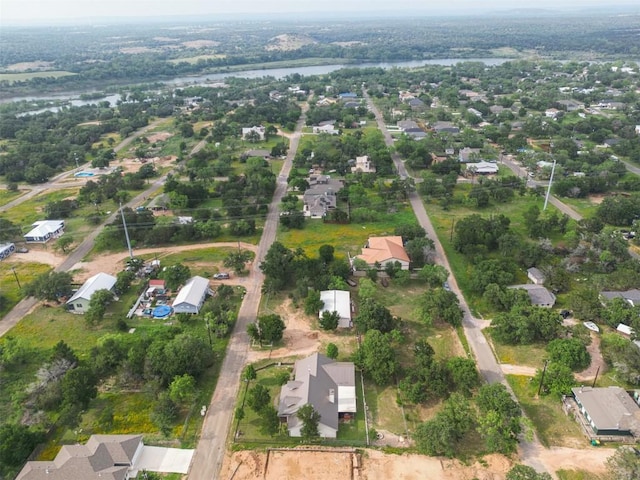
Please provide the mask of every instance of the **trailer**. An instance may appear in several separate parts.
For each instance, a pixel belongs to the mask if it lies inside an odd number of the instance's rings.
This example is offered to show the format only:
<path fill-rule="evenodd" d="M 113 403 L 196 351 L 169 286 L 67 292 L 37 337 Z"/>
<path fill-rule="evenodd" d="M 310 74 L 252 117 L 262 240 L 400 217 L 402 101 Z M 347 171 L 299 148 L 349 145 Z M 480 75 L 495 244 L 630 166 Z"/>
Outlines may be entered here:
<path fill-rule="evenodd" d="M 14 253 L 16 249 L 15 244 L 11 243 L 7 243 L 9 244 L 0 244 L 0 261 L 8 257 L 13 253 Z"/>

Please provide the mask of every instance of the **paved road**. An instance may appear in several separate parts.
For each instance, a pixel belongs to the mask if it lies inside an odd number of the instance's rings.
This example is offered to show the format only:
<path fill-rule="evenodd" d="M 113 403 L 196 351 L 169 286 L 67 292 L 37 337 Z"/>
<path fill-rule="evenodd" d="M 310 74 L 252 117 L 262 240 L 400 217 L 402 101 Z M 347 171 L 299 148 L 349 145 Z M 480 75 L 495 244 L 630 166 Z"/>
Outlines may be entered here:
<path fill-rule="evenodd" d="M 503 372 L 495 357 L 493 352 L 481 329 L 488 326 L 489 322 L 475 318 L 472 314 L 454 276 L 450 275 L 448 280 L 451 290 L 456 293 L 460 303 L 460 307 L 464 313 L 463 324 L 463 329 L 470 347 L 474 355 L 479 371 L 488 383 L 502 383 L 511 391 Z M 415 191 L 409 194 L 409 200 L 419 223 L 434 242 L 436 253 L 436 262 L 452 272 L 445 252 L 426 211 L 421 198 Z M 520 444 L 523 461 L 538 471 L 547 471 L 539 459 L 539 453 L 542 447 L 535 435 L 532 442 L 521 439 Z M 363 93 L 369 108 L 375 115 L 380 130 L 383 134 L 387 145 L 393 147 L 393 139 L 386 128 L 382 115 L 364 89 Z M 400 176 L 404 178 L 409 176 L 400 156 L 394 152 L 392 156 L 395 165 Z"/>
<path fill-rule="evenodd" d="M 275 241 L 279 217 L 279 205 L 287 190 L 287 181 L 298 146 L 302 128 L 306 120 L 306 103 L 302 115 L 297 124 L 294 134 L 290 136 L 290 142 L 288 154 L 277 179 L 276 189 L 270 206 L 256 256 L 250 276 L 253 281 L 247 286 L 247 292 L 239 311 L 238 318 L 230 340 L 213 397 L 207 411 L 202 430 L 188 477 L 191 480 L 209 480 L 218 478 L 225 454 L 226 442 L 233 418 L 234 408 L 240 385 L 240 374 L 248 358 L 249 340 L 246 330 L 247 324 L 256 320 L 261 298 L 261 289 L 264 278 L 259 267 L 271 245 Z"/>

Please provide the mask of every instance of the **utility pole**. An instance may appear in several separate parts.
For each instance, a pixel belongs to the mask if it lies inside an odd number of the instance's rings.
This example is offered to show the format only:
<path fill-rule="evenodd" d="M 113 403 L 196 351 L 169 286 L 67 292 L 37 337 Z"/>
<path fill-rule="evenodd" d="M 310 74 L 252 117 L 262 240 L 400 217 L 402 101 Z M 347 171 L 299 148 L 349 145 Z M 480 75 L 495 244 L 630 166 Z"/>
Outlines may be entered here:
<path fill-rule="evenodd" d="M 11 271 L 12 270 L 16 281 L 19 288 L 20 289 L 21 289 L 21 285 L 16 272 L 15 267 L 11 267 Z"/>
<path fill-rule="evenodd" d="M 538 397 L 540 395 L 543 384 L 546 371 L 548 364 L 549 360 L 545 360 L 544 367 L 542 373 L 540 382 L 537 394 Z"/>
<path fill-rule="evenodd" d="M 132 259 L 134 258 L 133 251 L 131 246 L 130 239 L 128 233 L 126 222 L 121 202 L 119 203 L 120 207 L 121 217 L 123 222 L 124 230 L 128 249 L 131 260 Z"/>
<path fill-rule="evenodd" d="M 543 211 L 545 211 L 547 207 L 551 189 L 554 176 L 555 169 L 556 167 L 556 159 L 554 158 L 551 175 L 550 178 L 543 208 Z"/>

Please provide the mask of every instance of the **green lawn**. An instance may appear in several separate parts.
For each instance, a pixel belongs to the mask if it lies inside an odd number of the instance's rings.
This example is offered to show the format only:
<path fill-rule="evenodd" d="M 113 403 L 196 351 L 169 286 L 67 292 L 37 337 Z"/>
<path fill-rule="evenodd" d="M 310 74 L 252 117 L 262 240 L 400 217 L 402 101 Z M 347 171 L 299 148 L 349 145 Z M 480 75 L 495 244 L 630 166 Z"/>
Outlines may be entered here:
<path fill-rule="evenodd" d="M 588 442 L 581 432 L 579 425 L 570 417 L 563 412 L 561 399 L 552 395 L 536 397 L 537 385 L 532 382 L 530 377 L 513 375 L 506 375 L 507 380 L 527 416 L 532 422 L 539 438 L 543 445 L 547 447 L 556 446 L 577 447 L 586 446 Z"/>
<path fill-rule="evenodd" d="M 304 229 L 299 230 L 295 229 L 286 230 L 280 226 L 277 239 L 289 248 L 295 249 L 301 247 L 309 256 L 317 256 L 319 247 L 326 244 L 334 246 L 337 257 L 347 258 L 347 253 L 357 255 L 370 236 L 394 235 L 396 226 L 407 224 L 415 224 L 416 220 L 412 210 L 406 206 L 396 213 L 391 215 L 384 215 L 380 221 L 374 223 L 360 224 L 333 224 L 325 223 L 320 219 L 306 219 Z"/>
<path fill-rule="evenodd" d="M 1 191 L 0 189 L 0 206 L 6 205 L 8 203 L 18 197 L 26 193 L 26 190 L 24 190 L 10 191 L 6 189 L 2 189 Z"/>
<path fill-rule="evenodd" d="M 583 470 L 575 470 L 560 470 L 556 472 L 559 480 L 603 480 L 607 477 Z"/>
<path fill-rule="evenodd" d="M 8 81 L 9 83 L 22 82 L 37 78 L 57 78 L 76 75 L 76 73 L 69 72 L 65 71 L 52 70 L 50 71 L 41 71 L 18 73 L 0 73 L 0 81 Z"/>
<path fill-rule="evenodd" d="M 19 282 L 22 288 L 38 276 L 49 271 L 51 267 L 38 263 L 17 262 L 10 257 L 0 262 L 0 293 L 4 300 L 0 305 L 0 319 L 7 313 L 23 298 L 23 294 L 17 283 Z M 25 255 L 15 253 L 12 255 Z"/>
<path fill-rule="evenodd" d="M 544 344 L 516 345 L 506 345 L 494 340 L 491 335 L 491 328 L 487 328 L 483 332 L 491 341 L 499 363 L 528 366 L 540 369 L 543 367 L 544 361 L 547 356 Z"/>
<path fill-rule="evenodd" d="M 71 197 L 75 197 L 80 189 L 77 188 L 68 188 L 49 192 L 38 195 L 10 209 L 3 213 L 3 217 L 22 227 L 29 227 L 33 222 L 45 219 L 44 209 L 47 203 L 58 201 Z"/>

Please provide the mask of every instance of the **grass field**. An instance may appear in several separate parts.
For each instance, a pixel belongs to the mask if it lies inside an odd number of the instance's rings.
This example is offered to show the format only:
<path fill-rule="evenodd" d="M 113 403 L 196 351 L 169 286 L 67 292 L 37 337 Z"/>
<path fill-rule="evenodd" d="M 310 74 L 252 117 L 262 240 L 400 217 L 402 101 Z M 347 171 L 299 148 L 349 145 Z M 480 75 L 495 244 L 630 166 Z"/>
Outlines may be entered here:
<path fill-rule="evenodd" d="M 47 203 L 57 201 L 76 196 L 79 190 L 78 188 L 69 188 L 49 192 L 38 195 L 4 212 L 3 217 L 15 224 L 25 227 L 29 226 L 35 221 L 44 219 L 44 210 Z"/>
<path fill-rule="evenodd" d="M 34 72 L 14 73 L 0 73 L 0 81 L 7 81 L 11 83 L 27 81 L 32 79 L 39 78 L 59 78 L 67 76 L 72 76 L 77 74 L 75 73 L 64 71 L 50 70 L 52 71 L 38 71 Z"/>
<path fill-rule="evenodd" d="M 527 416 L 532 422 L 541 443 L 547 447 L 556 446 L 565 446 L 569 447 L 584 446 L 588 443 L 582 434 L 577 423 L 563 412 L 560 398 L 552 395 L 536 397 L 537 387 L 532 381 L 530 377 L 511 375 L 506 375 L 507 380 Z"/>
<path fill-rule="evenodd" d="M 219 54 L 206 54 L 190 57 L 172 59 L 168 61 L 169 63 L 176 64 L 182 63 L 195 64 L 201 61 L 205 61 L 211 59 L 216 59 L 225 58 L 227 55 Z"/>
<path fill-rule="evenodd" d="M 575 470 L 560 470 L 556 472 L 559 480 L 604 480 L 607 478 L 600 475 L 595 474 L 584 470 Z"/>
<path fill-rule="evenodd" d="M 11 257 L 0 262 L 0 293 L 5 300 L 0 303 L 0 319 L 8 312 L 23 298 L 23 294 L 21 290 L 18 286 L 19 281 L 22 288 L 40 275 L 50 270 L 48 265 L 37 263 L 29 263 L 12 261 Z M 14 253 L 13 255 L 23 255 Z"/>
<path fill-rule="evenodd" d="M 541 369 L 544 363 L 544 359 L 548 357 L 544 344 L 518 345 L 505 345 L 492 339 L 491 334 L 491 327 L 482 332 L 491 339 L 494 350 L 498 359 L 499 363 L 528 366 Z"/>
<path fill-rule="evenodd" d="M 22 195 L 27 192 L 24 190 L 18 190 L 13 192 L 6 189 L 2 189 L 1 191 L 0 189 L 0 206 L 6 205 L 8 203 L 18 197 Z"/>

